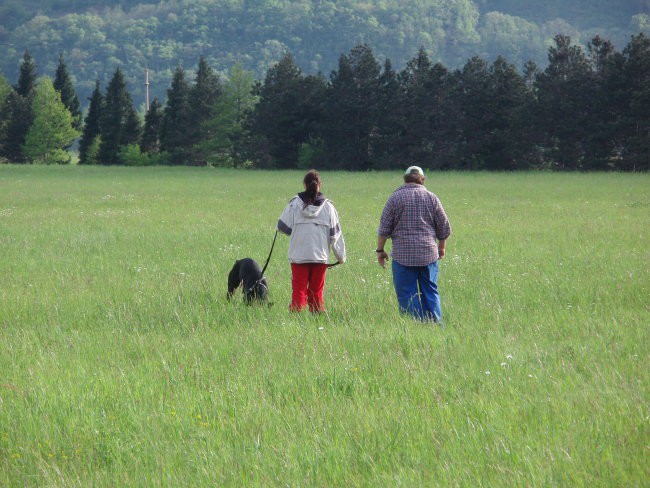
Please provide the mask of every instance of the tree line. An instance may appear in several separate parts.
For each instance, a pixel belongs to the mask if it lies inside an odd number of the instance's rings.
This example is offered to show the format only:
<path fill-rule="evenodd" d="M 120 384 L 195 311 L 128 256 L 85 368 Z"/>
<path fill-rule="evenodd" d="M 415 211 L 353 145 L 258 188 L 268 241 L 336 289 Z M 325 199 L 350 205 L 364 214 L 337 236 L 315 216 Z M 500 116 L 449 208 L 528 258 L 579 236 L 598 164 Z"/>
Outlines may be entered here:
<path fill-rule="evenodd" d="M 5 91 L 0 112 L 0 158 L 10 162 L 68 162 L 67 150 L 79 132 L 79 164 L 181 164 L 268 168 L 317 168 L 361 171 L 400 168 L 413 163 L 432 169 L 489 170 L 551 169 L 556 170 L 648 170 L 650 165 L 650 39 L 639 33 L 619 53 L 609 41 L 595 36 L 584 50 L 565 35 L 557 35 L 548 51 L 548 65 L 542 70 L 529 61 L 521 73 L 501 55 L 492 64 L 477 56 L 470 58 L 461 69 L 450 70 L 440 63 L 433 63 L 422 47 L 400 72 L 394 69 L 389 59 L 380 64 L 369 45 L 361 44 L 340 56 L 337 68 L 328 76 L 303 74 L 290 53 L 285 53 L 260 81 L 237 64 L 222 78 L 202 56 L 192 77 L 179 65 L 173 74 L 164 104 L 155 97 L 145 114 L 136 112 L 121 69 L 117 68 L 105 91 L 97 80 L 84 119 L 62 56 L 53 82 L 37 80 L 35 63 L 27 51 L 24 56 L 17 85 L 0 84 L 0 92 Z"/>

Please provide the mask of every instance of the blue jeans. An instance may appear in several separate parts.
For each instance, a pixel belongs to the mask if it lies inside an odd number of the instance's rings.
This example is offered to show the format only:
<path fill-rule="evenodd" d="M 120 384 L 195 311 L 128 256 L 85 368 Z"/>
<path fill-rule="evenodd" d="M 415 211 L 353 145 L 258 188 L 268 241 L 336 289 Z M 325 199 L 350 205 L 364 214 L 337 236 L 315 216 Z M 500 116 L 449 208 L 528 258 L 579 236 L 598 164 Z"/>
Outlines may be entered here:
<path fill-rule="evenodd" d="M 437 286 L 438 270 L 438 261 L 425 266 L 404 266 L 392 260 L 393 281 L 400 311 L 408 313 L 420 321 L 431 320 L 439 323 L 442 319 L 441 304 Z"/>

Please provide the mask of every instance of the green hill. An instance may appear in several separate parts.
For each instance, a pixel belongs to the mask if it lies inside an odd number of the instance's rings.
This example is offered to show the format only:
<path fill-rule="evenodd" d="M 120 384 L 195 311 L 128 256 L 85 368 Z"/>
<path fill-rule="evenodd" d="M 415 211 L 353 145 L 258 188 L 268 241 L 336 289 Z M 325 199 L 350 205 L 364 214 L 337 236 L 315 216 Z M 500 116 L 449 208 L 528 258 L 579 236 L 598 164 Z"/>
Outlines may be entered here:
<path fill-rule="evenodd" d="M 628 41 L 630 35 L 648 29 L 649 0 L 583 0 L 571 2 L 547 1 L 483 0 L 356 1 L 258 0 L 183 0 L 152 3 L 118 0 L 13 0 L 0 3 L 0 70 L 11 82 L 15 82 L 22 53 L 28 49 L 37 63 L 41 74 L 53 76 L 60 52 L 64 54 L 83 103 L 91 91 L 97 78 L 105 85 L 116 67 L 121 66 L 137 104 L 143 100 L 145 67 L 149 69 L 152 95 L 164 98 L 174 68 L 180 64 L 189 69 L 193 68 L 202 54 L 216 70 L 225 73 L 232 64 L 239 63 L 259 77 L 288 50 L 293 54 L 298 65 L 307 73 L 322 72 L 327 75 L 336 65 L 338 58 L 357 44 L 368 43 L 379 59 L 390 58 L 394 66 L 401 67 L 423 46 L 434 61 L 439 61 L 451 68 L 459 67 L 471 56 L 477 54 L 491 60 L 500 53 L 519 67 L 529 59 L 545 64 L 547 46 L 556 33 L 568 33 L 575 41 L 585 43 L 598 33 L 620 48 Z"/>

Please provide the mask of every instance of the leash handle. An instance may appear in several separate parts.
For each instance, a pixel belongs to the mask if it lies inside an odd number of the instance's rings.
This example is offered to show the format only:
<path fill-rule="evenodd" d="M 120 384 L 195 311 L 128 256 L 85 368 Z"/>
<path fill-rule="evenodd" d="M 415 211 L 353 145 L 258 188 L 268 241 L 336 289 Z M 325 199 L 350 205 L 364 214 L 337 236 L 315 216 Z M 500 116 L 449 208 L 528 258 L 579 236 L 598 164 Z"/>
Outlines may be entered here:
<path fill-rule="evenodd" d="M 272 245 L 267 259 L 265 264 L 262 270 L 262 277 L 264 274 L 265 270 L 266 270 L 270 260 L 278 234 L 278 230 L 276 229 L 273 241 L 272 240 Z"/>

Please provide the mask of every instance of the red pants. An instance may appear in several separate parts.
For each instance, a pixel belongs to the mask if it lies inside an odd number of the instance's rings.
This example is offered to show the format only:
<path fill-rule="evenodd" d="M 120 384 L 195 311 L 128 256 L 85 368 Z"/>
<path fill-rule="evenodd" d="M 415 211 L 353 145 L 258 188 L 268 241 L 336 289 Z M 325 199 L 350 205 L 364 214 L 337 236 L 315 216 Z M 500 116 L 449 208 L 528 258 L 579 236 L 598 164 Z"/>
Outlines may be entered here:
<path fill-rule="evenodd" d="M 327 268 L 327 264 L 315 263 L 305 263 L 301 264 L 291 263 L 292 275 L 292 300 L 289 309 L 292 311 L 300 311 L 308 304 L 310 312 L 322 312 L 324 308 L 323 291 L 325 283 L 325 277 Z"/>

